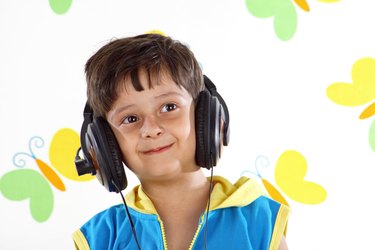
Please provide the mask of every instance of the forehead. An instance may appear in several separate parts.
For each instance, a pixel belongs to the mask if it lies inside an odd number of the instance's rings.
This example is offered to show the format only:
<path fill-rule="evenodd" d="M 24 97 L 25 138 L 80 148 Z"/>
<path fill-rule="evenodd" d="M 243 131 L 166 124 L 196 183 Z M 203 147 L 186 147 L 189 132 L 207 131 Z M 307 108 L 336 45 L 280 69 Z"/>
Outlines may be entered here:
<path fill-rule="evenodd" d="M 176 85 L 180 85 L 174 82 L 172 77 L 168 70 L 160 69 L 152 69 L 148 70 L 141 68 L 136 71 L 130 72 L 119 79 L 118 78 L 117 89 L 120 93 L 123 89 L 131 91 L 130 90 L 142 91 L 146 89 L 151 89 L 158 85 L 163 84 L 168 84 L 172 82 Z"/>
<path fill-rule="evenodd" d="M 131 95 L 134 91 L 138 92 L 142 92 L 145 90 L 151 90 L 156 88 L 159 86 L 163 87 L 164 86 L 168 86 L 171 88 L 177 87 L 178 88 L 183 88 L 174 81 L 169 72 L 164 70 L 156 71 L 147 71 L 141 68 L 136 75 L 129 74 L 122 78 L 118 84 L 118 94 L 124 91 Z"/>
<path fill-rule="evenodd" d="M 137 89 L 134 85 L 133 79 L 129 76 L 125 77 L 119 84 L 118 93 L 117 97 L 113 104 L 112 108 L 114 108 L 119 104 L 142 101 L 147 103 L 155 99 L 159 99 L 163 97 L 172 96 L 180 96 L 184 98 L 191 99 L 191 94 L 182 86 L 177 84 L 171 77 L 169 73 L 161 72 L 158 74 L 149 74 L 145 71 L 140 71 L 138 75 L 139 83 L 142 89 L 141 90 Z"/>

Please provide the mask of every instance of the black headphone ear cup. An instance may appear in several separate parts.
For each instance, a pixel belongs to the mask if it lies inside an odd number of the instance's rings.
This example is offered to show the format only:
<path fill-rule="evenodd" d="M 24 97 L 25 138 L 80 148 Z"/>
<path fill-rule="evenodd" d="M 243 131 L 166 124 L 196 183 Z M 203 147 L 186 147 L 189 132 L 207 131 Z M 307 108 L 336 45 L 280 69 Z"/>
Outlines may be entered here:
<path fill-rule="evenodd" d="M 127 181 L 125 172 L 122 160 L 121 152 L 114 134 L 109 125 L 105 119 L 101 117 L 96 117 L 98 118 L 94 118 L 93 123 L 89 125 L 88 132 L 87 134 L 93 150 L 95 152 L 90 152 L 91 158 L 97 158 L 93 160 L 98 165 L 94 167 L 100 172 L 98 177 L 99 181 L 103 184 L 108 191 L 113 192 L 117 192 L 125 189 L 127 185 Z"/>
<path fill-rule="evenodd" d="M 204 168 L 210 169 L 209 162 L 209 139 L 208 137 L 210 121 L 209 116 L 210 108 L 209 110 L 210 104 L 210 100 L 209 102 L 210 94 L 206 91 L 201 91 L 197 99 L 195 114 L 195 122 L 196 144 L 196 160 L 197 164 L 201 167 L 206 167 Z"/>
<path fill-rule="evenodd" d="M 220 154 L 220 128 L 221 106 L 217 98 L 213 96 L 207 91 L 203 91 L 199 94 L 197 102 L 195 114 L 196 136 L 196 161 L 199 166 L 209 169 L 217 164 Z"/>

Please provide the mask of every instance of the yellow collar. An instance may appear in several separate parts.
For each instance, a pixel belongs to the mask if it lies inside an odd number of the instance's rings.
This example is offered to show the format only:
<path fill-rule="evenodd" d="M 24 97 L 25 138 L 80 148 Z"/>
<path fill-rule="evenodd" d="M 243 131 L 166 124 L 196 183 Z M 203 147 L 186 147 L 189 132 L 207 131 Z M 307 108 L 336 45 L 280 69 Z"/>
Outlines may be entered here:
<path fill-rule="evenodd" d="M 249 204 L 262 195 L 266 194 L 260 183 L 253 179 L 245 177 L 241 177 L 235 184 L 231 184 L 228 180 L 223 177 L 217 176 L 213 176 L 213 188 L 211 198 L 210 210 L 212 210 L 229 207 L 236 206 L 244 206 Z M 158 214 L 152 202 L 139 184 L 131 190 L 126 196 L 126 201 L 128 206 L 142 213 L 149 214 Z"/>

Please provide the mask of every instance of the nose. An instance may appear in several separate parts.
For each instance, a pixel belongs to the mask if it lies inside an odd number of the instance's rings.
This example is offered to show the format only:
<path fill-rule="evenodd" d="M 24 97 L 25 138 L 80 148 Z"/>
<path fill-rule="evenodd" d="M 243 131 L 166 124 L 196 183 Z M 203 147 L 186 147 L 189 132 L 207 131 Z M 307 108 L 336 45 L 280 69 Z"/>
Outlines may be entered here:
<path fill-rule="evenodd" d="M 155 117 L 145 117 L 141 129 L 141 136 L 144 138 L 154 138 L 158 137 L 163 134 L 164 130 L 163 129 L 160 125 Z"/>

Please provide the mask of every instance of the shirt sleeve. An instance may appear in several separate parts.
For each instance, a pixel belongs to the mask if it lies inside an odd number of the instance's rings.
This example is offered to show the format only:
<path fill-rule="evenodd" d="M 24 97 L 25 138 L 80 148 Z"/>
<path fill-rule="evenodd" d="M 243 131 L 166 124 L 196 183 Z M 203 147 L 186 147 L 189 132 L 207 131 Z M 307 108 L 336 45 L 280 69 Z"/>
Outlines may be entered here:
<path fill-rule="evenodd" d="M 119 229 L 118 226 L 124 221 L 124 217 L 121 213 L 121 206 L 114 206 L 95 215 L 88 221 L 78 230 L 73 233 L 73 240 L 77 249 L 82 250 L 90 250 L 109 249 L 113 249 L 116 238 L 116 233 Z"/>
<path fill-rule="evenodd" d="M 90 248 L 87 241 L 85 237 L 81 231 L 82 230 L 78 230 L 74 232 L 73 235 L 72 235 L 75 246 L 75 249 L 80 250 L 90 250 Z"/>
<path fill-rule="evenodd" d="M 262 225 L 265 230 L 269 236 L 269 245 L 268 249 L 273 250 L 277 250 L 279 246 L 282 236 L 286 234 L 287 224 L 290 211 L 289 207 L 274 200 L 270 198 L 265 196 L 260 196 L 254 203 L 254 215 L 258 218 L 254 218 L 254 220 L 258 220 L 258 225 Z M 262 237 L 259 235 L 261 239 Z"/>
<path fill-rule="evenodd" d="M 276 220 L 275 220 L 273 232 L 270 244 L 270 250 L 277 250 L 279 246 L 281 239 L 283 235 L 286 236 L 288 217 L 289 217 L 290 209 L 289 207 L 281 203 L 277 212 Z"/>

